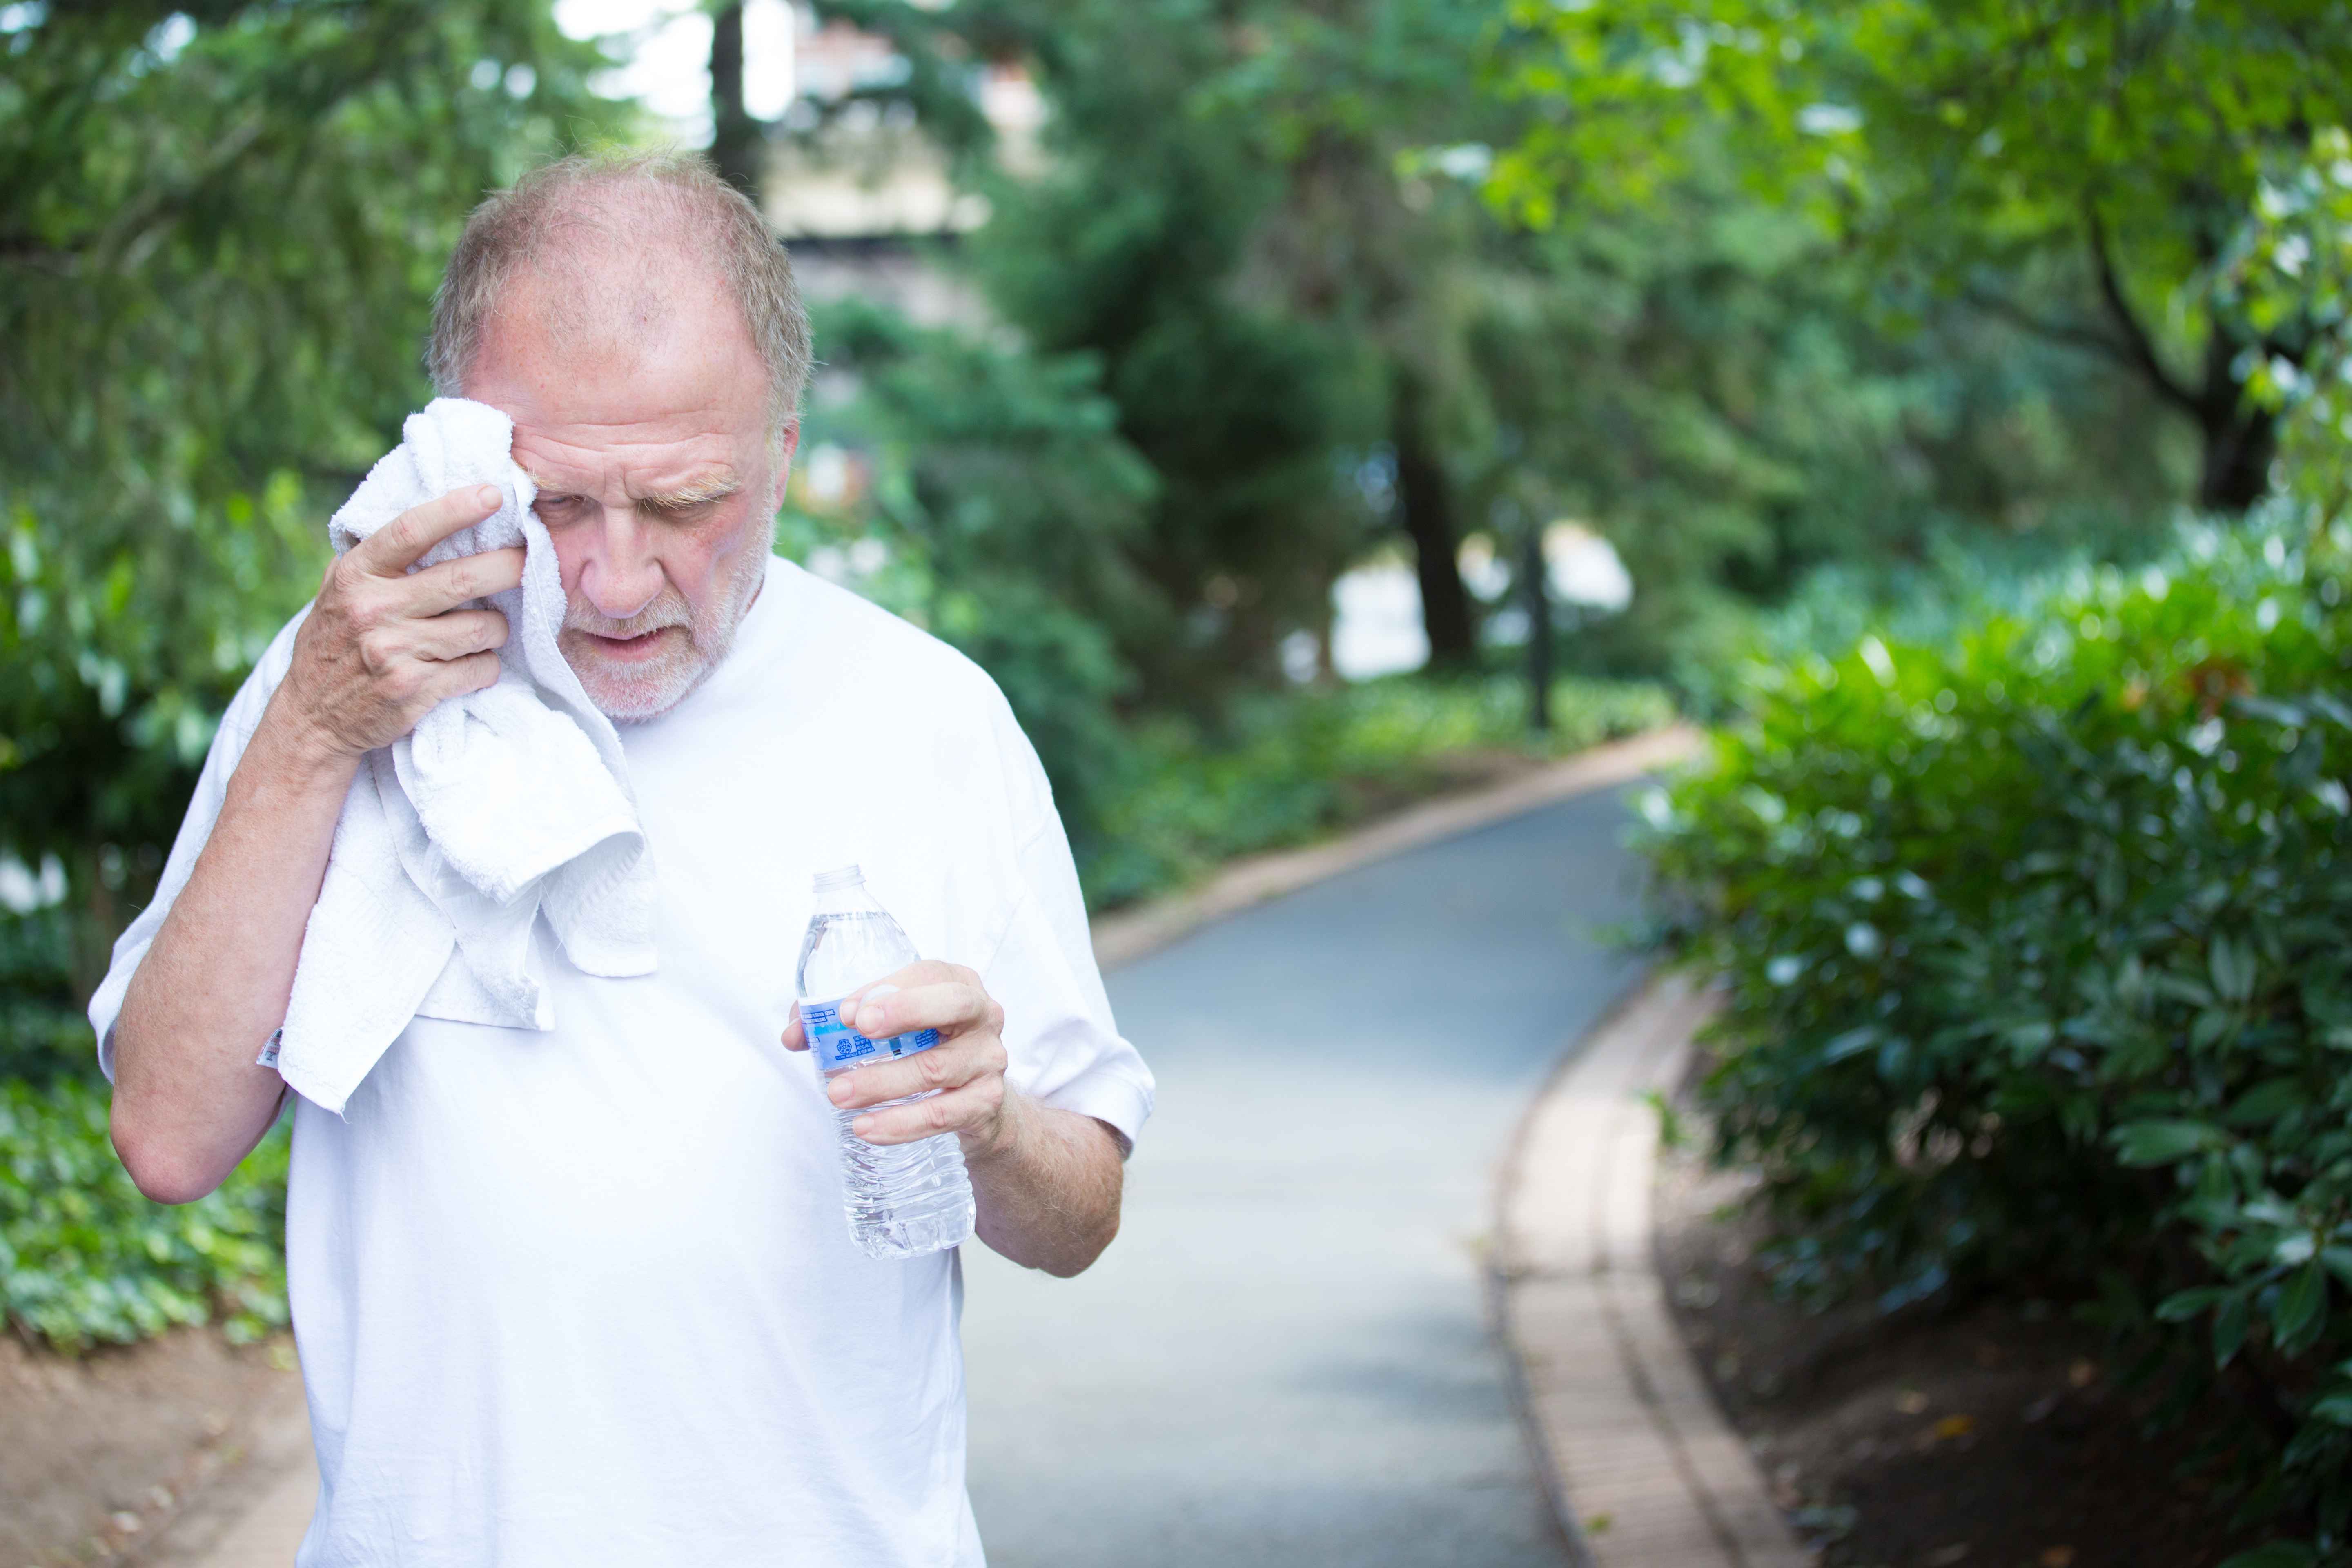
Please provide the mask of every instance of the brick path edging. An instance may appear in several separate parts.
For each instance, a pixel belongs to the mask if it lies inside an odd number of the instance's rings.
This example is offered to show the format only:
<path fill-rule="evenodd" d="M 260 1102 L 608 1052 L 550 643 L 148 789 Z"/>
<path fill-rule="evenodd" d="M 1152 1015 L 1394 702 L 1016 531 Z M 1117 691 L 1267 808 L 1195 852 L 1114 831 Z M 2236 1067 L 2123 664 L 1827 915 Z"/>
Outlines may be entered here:
<path fill-rule="evenodd" d="M 1561 1524 L 1589 1568 L 1809 1568 L 1814 1562 L 1774 1508 L 1752 1455 L 1721 1415 L 1674 1325 L 1653 1259 L 1650 1192 L 1659 1120 L 1643 1093 L 1673 1089 L 1688 1060 L 1693 1035 L 1714 1011 L 1715 1000 L 1676 975 L 1646 983 L 1604 1017 L 1567 1060 L 1528 1113 L 1501 1176 L 1494 1266 L 1499 1326 L 1517 1373 L 1537 1454 Z"/>

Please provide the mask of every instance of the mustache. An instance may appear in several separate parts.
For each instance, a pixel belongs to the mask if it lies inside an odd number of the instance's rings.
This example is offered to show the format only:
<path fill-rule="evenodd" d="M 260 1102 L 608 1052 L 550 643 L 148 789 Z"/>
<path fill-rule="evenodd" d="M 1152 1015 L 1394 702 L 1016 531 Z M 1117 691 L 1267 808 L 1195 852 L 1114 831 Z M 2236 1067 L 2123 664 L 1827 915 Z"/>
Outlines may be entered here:
<path fill-rule="evenodd" d="M 692 613 L 682 594 L 671 586 L 631 617 L 617 620 L 599 613 L 591 605 L 567 600 L 563 628 L 615 639 L 629 639 L 673 626 L 692 628 Z"/>

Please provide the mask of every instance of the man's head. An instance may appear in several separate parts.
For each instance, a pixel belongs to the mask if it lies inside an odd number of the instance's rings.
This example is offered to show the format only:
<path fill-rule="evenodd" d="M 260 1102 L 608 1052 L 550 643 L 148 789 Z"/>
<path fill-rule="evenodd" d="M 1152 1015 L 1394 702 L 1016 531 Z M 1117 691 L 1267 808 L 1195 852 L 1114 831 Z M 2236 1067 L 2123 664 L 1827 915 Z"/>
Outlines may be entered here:
<path fill-rule="evenodd" d="M 749 202 L 692 158 L 639 154 L 570 158 L 541 168 L 481 205 L 471 216 L 436 296 L 428 362 L 437 390 L 498 406 L 516 422 L 515 457 L 540 489 L 536 508 L 555 545 L 569 605 L 561 647 L 593 701 L 617 721 L 648 720 L 674 707 L 723 657 L 761 583 L 797 430 L 795 412 L 810 363 L 808 328 L 785 253 Z"/>

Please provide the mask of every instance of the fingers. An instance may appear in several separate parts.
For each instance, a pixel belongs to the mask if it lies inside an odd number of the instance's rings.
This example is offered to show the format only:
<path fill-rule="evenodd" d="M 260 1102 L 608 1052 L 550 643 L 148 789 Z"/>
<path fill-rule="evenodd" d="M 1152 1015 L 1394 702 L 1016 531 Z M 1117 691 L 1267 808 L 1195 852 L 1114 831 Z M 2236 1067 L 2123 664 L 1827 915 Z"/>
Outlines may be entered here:
<path fill-rule="evenodd" d="M 387 577 L 402 574 L 429 550 L 459 529 L 478 523 L 493 514 L 501 503 L 502 495 L 497 487 L 485 485 L 460 489 L 405 511 L 347 553 L 370 574 Z"/>
<path fill-rule="evenodd" d="M 426 706 L 445 699 L 486 689 L 499 679 L 501 665 L 497 652 L 486 651 L 427 666 L 431 672 L 421 684 L 420 690 L 428 700 Z"/>
<path fill-rule="evenodd" d="M 485 552 L 438 563 L 404 578 L 401 585 L 406 593 L 409 614 L 434 616 L 472 601 L 516 587 L 521 581 L 526 552 L 516 547 Z"/>
<path fill-rule="evenodd" d="M 499 649 L 509 640 L 509 629 L 506 616 L 498 610 L 453 610 L 417 623 L 412 649 L 417 657 L 430 660 L 455 660 L 478 652 Z"/>
<path fill-rule="evenodd" d="M 1004 1086 L 1002 1078 L 992 1076 L 910 1105 L 895 1107 L 859 1117 L 851 1125 L 851 1131 L 867 1142 L 881 1145 L 905 1143 L 947 1132 L 983 1135 L 1003 1109 Z M 859 1078 L 873 1069 L 860 1069 Z"/>
<path fill-rule="evenodd" d="M 1001 1040 L 991 1032 L 944 1040 L 940 1045 L 903 1058 L 873 1062 L 829 1080 L 824 1087 L 828 1097 L 838 1109 L 854 1110 L 915 1094 L 961 1089 L 990 1078 L 1001 1079 L 1009 1059 Z"/>
<path fill-rule="evenodd" d="M 977 989 L 977 975 L 968 969 L 937 961 L 919 961 L 877 981 L 850 991 L 841 1002 L 841 1012 L 855 1028 L 863 1001 L 868 997 L 885 998 L 907 986 L 964 981 Z M 803 1051 L 809 1046 L 797 1001 L 779 1039 L 788 1050 Z M 893 1034 L 909 1032 L 908 1027 L 893 1030 Z M 879 1015 L 886 1019 L 890 1016 L 887 1009 Z M 910 1026 L 916 1028 L 937 1026 L 923 1025 Z"/>
<path fill-rule="evenodd" d="M 844 1016 L 853 1016 L 857 1001 L 878 991 L 895 991 L 909 987 L 959 981 L 977 983 L 977 975 L 970 969 L 935 960 L 919 960 L 879 980 L 853 989 L 843 998 Z"/>
<path fill-rule="evenodd" d="M 883 982 L 851 994 L 856 1005 L 854 1016 L 846 1000 L 843 1011 L 862 1036 L 877 1040 L 931 1027 L 950 1037 L 979 1029 L 992 1033 L 1002 1028 L 1003 1015 L 971 971 L 955 965 L 928 962 L 911 965 Z"/>

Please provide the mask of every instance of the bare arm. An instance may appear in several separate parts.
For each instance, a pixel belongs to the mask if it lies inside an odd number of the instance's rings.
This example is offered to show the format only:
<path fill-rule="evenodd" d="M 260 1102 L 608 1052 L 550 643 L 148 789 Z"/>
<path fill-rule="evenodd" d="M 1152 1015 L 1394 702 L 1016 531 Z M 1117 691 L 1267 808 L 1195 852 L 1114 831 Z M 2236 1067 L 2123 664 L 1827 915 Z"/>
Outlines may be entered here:
<path fill-rule="evenodd" d="M 215 1190 L 268 1130 L 284 1087 L 277 1073 L 255 1059 L 285 1015 L 308 920 L 324 875 L 336 822 L 362 755 L 405 733 L 437 700 L 494 682 L 506 624 L 498 612 L 455 607 L 520 582 L 521 551 L 491 552 L 408 574 L 405 568 L 442 538 L 490 514 L 497 503 L 468 489 L 413 510 L 333 563 L 296 642 L 292 662 L 229 781 L 221 812 L 190 876 L 133 976 L 114 1029 L 116 1080 L 110 1127 L 117 1152 L 142 1193 L 162 1202 L 187 1202 Z"/>
<path fill-rule="evenodd" d="M 1124 1169 L 1118 1139 L 1107 1124 L 1077 1112 L 1049 1107 L 1008 1089 L 1002 1120 L 1015 1129 L 992 1149 L 966 1154 L 977 1202 L 976 1228 L 983 1242 L 1011 1259 L 1065 1279 L 1090 1267 L 1117 1236 L 1120 1219 Z"/>
<path fill-rule="evenodd" d="M 900 1143 L 949 1131 L 958 1133 L 973 1185 L 978 1234 L 989 1246 L 1017 1263 L 1065 1278 L 1080 1273 L 1097 1259 L 1118 1231 L 1124 1166 L 1118 1137 L 1108 1125 L 1086 1115 L 1048 1106 L 1008 1088 L 1003 1077 L 1008 1059 L 1001 1037 L 1003 1016 L 970 969 L 928 962 L 910 966 L 866 993 L 854 1026 L 871 1039 L 931 1027 L 942 1032 L 942 1044 L 913 1057 L 868 1066 L 830 1082 L 828 1092 L 835 1106 L 849 1110 L 925 1090 L 939 1091 L 927 1100 L 860 1117 L 851 1131 L 877 1144 Z M 797 1015 L 782 1037 L 787 1048 L 807 1048 Z"/>
<path fill-rule="evenodd" d="M 116 1079 L 110 1126 L 117 1151 L 142 1193 L 163 1203 L 189 1202 L 214 1190 L 268 1130 L 285 1087 L 274 1069 L 256 1065 L 256 1058 L 285 1013 L 307 919 L 321 881 L 335 824 L 357 760 L 307 750 L 274 700 L 231 778 L 219 818 L 193 871 L 133 977 L 115 1026 Z"/>

